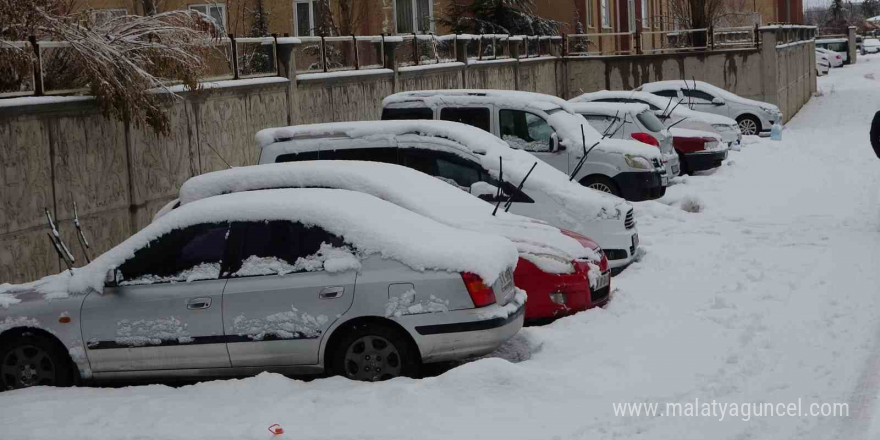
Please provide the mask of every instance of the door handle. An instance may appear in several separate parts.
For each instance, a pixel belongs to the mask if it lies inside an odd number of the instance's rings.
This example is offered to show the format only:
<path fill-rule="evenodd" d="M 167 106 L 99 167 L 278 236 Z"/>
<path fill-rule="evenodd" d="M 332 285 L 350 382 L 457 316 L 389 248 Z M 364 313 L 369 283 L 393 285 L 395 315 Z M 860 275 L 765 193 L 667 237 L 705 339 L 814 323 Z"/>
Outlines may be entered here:
<path fill-rule="evenodd" d="M 212 300 L 210 297 L 201 297 L 199 298 L 192 298 L 187 301 L 187 309 L 192 310 L 206 309 L 211 306 Z"/>
<path fill-rule="evenodd" d="M 342 297 L 344 293 L 345 288 L 341 286 L 335 287 L 327 287 L 323 289 L 319 292 L 319 299 L 334 299 Z"/>

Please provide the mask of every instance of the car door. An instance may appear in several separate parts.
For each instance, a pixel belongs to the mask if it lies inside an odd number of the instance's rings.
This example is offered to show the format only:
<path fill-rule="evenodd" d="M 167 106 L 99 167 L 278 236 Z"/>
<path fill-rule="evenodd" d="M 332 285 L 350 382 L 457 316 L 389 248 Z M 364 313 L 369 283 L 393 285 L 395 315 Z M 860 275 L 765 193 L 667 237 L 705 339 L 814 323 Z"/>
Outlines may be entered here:
<path fill-rule="evenodd" d="M 691 89 L 683 89 L 682 91 L 686 104 L 693 110 L 707 113 L 720 114 L 718 115 L 728 116 L 729 109 L 727 105 L 719 105 L 714 103 L 715 96 L 701 90 Z"/>
<path fill-rule="evenodd" d="M 116 281 L 99 293 L 89 293 L 82 306 L 82 331 L 91 368 L 96 372 L 111 372 L 230 367 L 225 344 L 221 308 L 222 293 L 226 280 L 220 276 L 226 249 L 227 223 L 211 223 L 173 230 L 135 251 L 134 256 L 116 269 Z"/>
<path fill-rule="evenodd" d="M 354 298 L 357 262 L 353 254 L 345 250 L 342 240 L 315 226 L 307 227 L 301 224 L 287 221 L 267 221 L 263 222 L 238 222 L 233 224 L 230 245 L 233 255 L 229 278 L 223 293 L 223 319 L 229 355 L 233 367 L 257 367 L 317 364 L 321 340 L 332 324 L 349 310 Z M 325 261 L 334 263 L 333 271 L 326 270 Z"/>
<path fill-rule="evenodd" d="M 570 172 L 570 157 L 568 151 L 559 149 L 551 151 L 552 139 L 555 135 L 555 131 L 545 118 L 537 114 L 522 110 L 501 108 L 498 112 L 499 136 L 513 148 L 528 151 L 550 165 L 566 174 Z M 576 154 L 580 155 L 579 150 Z"/>

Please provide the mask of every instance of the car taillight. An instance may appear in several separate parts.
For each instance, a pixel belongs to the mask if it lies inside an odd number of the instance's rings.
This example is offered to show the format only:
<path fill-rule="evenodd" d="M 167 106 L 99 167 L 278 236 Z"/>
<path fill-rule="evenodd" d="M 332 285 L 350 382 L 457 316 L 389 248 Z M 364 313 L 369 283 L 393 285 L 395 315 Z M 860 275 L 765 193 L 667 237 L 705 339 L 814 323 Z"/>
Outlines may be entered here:
<path fill-rule="evenodd" d="M 601 258 L 599 266 L 601 273 L 605 273 L 608 269 L 608 260 L 604 252 L 605 251 L 601 252 Z"/>
<path fill-rule="evenodd" d="M 660 147 L 659 141 L 653 136 L 647 133 L 638 132 L 636 133 L 632 133 L 631 136 L 633 139 L 656 147 Z"/>
<path fill-rule="evenodd" d="M 688 153 L 702 151 L 706 150 L 707 144 L 715 140 L 713 138 L 695 137 L 674 137 L 673 140 L 674 148 L 681 153 Z"/>
<path fill-rule="evenodd" d="M 476 308 L 483 307 L 496 303 L 496 300 L 494 292 L 491 287 L 486 285 L 480 276 L 472 273 L 464 272 L 461 275 L 467 290 Z"/>

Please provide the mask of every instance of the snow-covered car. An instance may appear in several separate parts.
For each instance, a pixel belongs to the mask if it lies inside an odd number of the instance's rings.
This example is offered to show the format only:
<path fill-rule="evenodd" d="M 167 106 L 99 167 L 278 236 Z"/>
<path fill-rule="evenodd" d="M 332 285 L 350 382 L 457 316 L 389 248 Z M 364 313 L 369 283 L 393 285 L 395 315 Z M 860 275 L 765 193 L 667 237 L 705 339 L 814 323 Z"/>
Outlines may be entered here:
<path fill-rule="evenodd" d="M 672 137 L 660 119 L 645 104 L 625 103 L 606 103 L 587 102 L 583 103 L 570 103 L 573 110 L 585 118 L 595 130 L 599 132 L 608 133 L 610 138 L 621 139 L 632 139 L 658 148 L 663 156 L 663 162 L 668 175 L 672 177 L 679 175 L 681 169 L 679 157 L 673 146 Z"/>
<path fill-rule="evenodd" d="M 867 38 L 863 41 L 862 50 L 862 54 L 880 53 L 880 39 L 872 38 Z"/>
<path fill-rule="evenodd" d="M 777 106 L 769 103 L 744 98 L 708 83 L 700 81 L 671 80 L 646 83 L 636 89 L 664 97 L 682 99 L 692 110 L 726 116 L 736 120 L 743 135 L 757 135 L 762 132 L 768 132 L 775 123 L 782 123 L 783 115 Z"/>
<path fill-rule="evenodd" d="M 610 276 L 607 260 L 598 245 L 588 238 L 574 232 L 561 230 L 542 222 L 506 212 L 443 181 L 410 168 L 384 163 L 360 161 L 319 161 L 293 162 L 241 167 L 204 174 L 192 178 L 183 184 L 178 201 L 169 204 L 174 208 L 205 198 L 227 193 L 279 188 L 302 188 L 317 187 L 364 192 L 449 226 L 489 234 L 503 235 L 517 246 L 520 258 L 514 273 L 514 284 L 528 293 L 525 315 L 526 322 L 544 321 L 572 314 L 607 303 L 610 290 Z M 156 219 L 164 216 L 168 209 L 158 213 Z"/>
<path fill-rule="evenodd" d="M 267 371 L 287 373 L 332 373 L 364 381 L 416 374 L 421 362 L 460 359 L 489 353 L 521 329 L 526 296 L 514 286 L 512 272 L 519 256 L 514 245 L 502 237 L 452 228 L 366 194 L 341 190 L 312 188 L 261 190 L 210 197 L 175 209 L 86 265 L 27 284 L 0 286 L 0 338 L 1 386 L 5 389 L 42 385 L 70 385 L 77 377 L 88 380 L 231 376 Z"/>
<path fill-rule="evenodd" d="M 632 140 L 604 139 L 579 115 L 572 110 L 568 102 L 557 97 L 544 94 L 501 90 L 449 90 L 401 92 L 384 98 L 382 120 L 406 120 L 425 119 L 446 120 L 472 125 L 498 137 L 514 148 L 530 152 L 563 173 L 574 174 L 574 180 L 589 188 L 609 193 L 633 201 L 652 200 L 663 196 L 670 179 L 662 162 L 662 156 L 657 149 Z M 587 150 L 590 151 L 585 162 L 579 163 Z"/>
<path fill-rule="evenodd" d="M 839 53 L 826 49 L 820 47 L 816 47 L 815 50 L 817 53 L 821 53 L 825 55 L 832 68 L 840 67 L 844 64 L 844 60 L 843 56 Z"/>
<path fill-rule="evenodd" d="M 828 74 L 831 68 L 831 63 L 828 55 L 818 50 L 815 51 L 816 64 L 816 68 L 817 76 L 822 76 Z"/>
<path fill-rule="evenodd" d="M 468 125 L 446 121 L 413 120 L 409 121 L 362 121 L 307 125 L 266 129 L 257 133 L 257 141 L 261 149 L 260 164 L 314 160 L 360 160 L 398 164 L 439 178 L 489 202 L 508 204 L 511 212 L 544 221 L 558 228 L 573 231 L 591 238 L 603 249 L 611 267 L 616 272 L 632 262 L 640 244 L 632 206 L 623 199 L 585 188 L 563 173 L 525 151 L 515 149 L 491 134 Z"/>
<path fill-rule="evenodd" d="M 825 38 L 815 40 L 815 47 L 833 51 L 841 56 L 844 64 L 849 64 L 848 55 L 849 42 L 847 38 Z"/>
<path fill-rule="evenodd" d="M 648 105 L 667 128 L 671 126 L 717 133 L 729 148 L 737 148 L 741 141 L 742 134 L 736 121 L 728 117 L 709 113 L 694 111 L 688 108 L 683 101 L 679 105 L 679 99 L 673 99 L 656 95 L 651 93 L 634 91 L 613 91 L 604 90 L 583 94 L 570 100 L 571 103 L 592 102 L 639 103 Z"/>
<path fill-rule="evenodd" d="M 708 170 L 719 167 L 727 157 L 728 149 L 718 136 L 713 133 L 674 127 L 669 130 L 673 139 L 675 151 L 680 155 L 682 167 L 682 174 L 690 174 L 695 172 Z"/>

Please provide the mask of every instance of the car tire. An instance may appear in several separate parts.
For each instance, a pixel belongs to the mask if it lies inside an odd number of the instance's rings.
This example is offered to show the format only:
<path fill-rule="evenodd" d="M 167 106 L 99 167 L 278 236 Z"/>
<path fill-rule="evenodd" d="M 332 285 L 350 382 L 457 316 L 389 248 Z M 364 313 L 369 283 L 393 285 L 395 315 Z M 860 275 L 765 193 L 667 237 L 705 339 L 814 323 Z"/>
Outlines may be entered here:
<path fill-rule="evenodd" d="M 24 388 L 35 386 L 48 386 L 65 387 L 74 385 L 74 373 L 72 363 L 68 355 L 59 343 L 44 335 L 32 333 L 24 333 L 7 340 L 0 348 L 0 390 L 8 390 Z"/>
<path fill-rule="evenodd" d="M 358 324 L 349 328 L 333 349 L 328 367 L 329 373 L 354 380 L 369 381 L 382 381 L 401 376 L 416 378 L 420 365 L 417 349 L 401 331 L 390 326 L 371 322 Z"/>
<path fill-rule="evenodd" d="M 689 175 L 692 173 L 691 172 L 687 165 L 687 162 L 684 155 L 682 154 L 678 154 L 680 166 L 680 171 L 679 175 L 683 176 L 685 175 Z"/>
<path fill-rule="evenodd" d="M 593 175 L 585 178 L 580 182 L 584 187 L 611 194 L 615 196 L 621 197 L 620 191 L 616 184 L 609 178 L 601 175 Z"/>
<path fill-rule="evenodd" d="M 743 135 L 758 135 L 762 130 L 761 122 L 758 118 L 752 115 L 743 115 L 739 117 L 738 116 L 737 121 L 738 125 Z"/>

